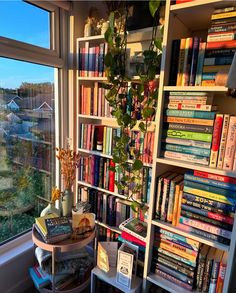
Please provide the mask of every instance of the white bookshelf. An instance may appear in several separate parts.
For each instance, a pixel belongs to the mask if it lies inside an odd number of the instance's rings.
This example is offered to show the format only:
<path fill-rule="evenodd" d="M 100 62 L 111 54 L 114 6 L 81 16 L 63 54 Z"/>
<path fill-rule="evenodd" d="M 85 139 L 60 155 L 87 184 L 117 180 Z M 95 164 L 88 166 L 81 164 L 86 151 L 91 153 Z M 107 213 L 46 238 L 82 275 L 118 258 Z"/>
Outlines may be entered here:
<path fill-rule="evenodd" d="M 159 86 L 158 108 L 156 118 L 156 135 L 154 155 L 155 169 L 154 167 L 152 177 L 156 178 L 168 170 L 172 170 L 179 167 L 183 170 L 197 170 L 236 178 L 236 172 L 218 169 L 192 163 L 164 158 L 160 156 L 160 151 L 162 135 L 162 128 L 164 101 L 166 92 L 173 91 L 197 91 L 208 92 L 214 95 L 214 102 L 219 105 L 219 110 L 223 113 L 228 113 L 236 115 L 236 104 L 234 100 L 227 96 L 227 88 L 223 86 L 168 86 L 169 78 L 172 40 L 195 36 L 199 36 L 206 40 L 207 30 L 210 24 L 211 15 L 214 9 L 230 6 L 235 6 L 235 1 L 209 0 L 197 0 L 175 5 L 170 5 L 170 0 L 166 0 L 166 4 L 165 25 L 163 43 L 163 50 L 162 63 Z M 230 245 L 225 245 L 215 241 L 212 241 L 206 238 L 191 234 L 176 227 L 168 223 L 157 220 L 153 218 L 155 207 L 156 188 L 155 184 L 155 180 L 152 180 L 151 195 L 149 206 L 149 212 L 147 222 L 148 229 L 147 234 L 146 249 L 144 269 L 143 292 L 148 292 L 148 284 L 152 283 L 172 293 L 184 293 L 190 292 L 163 278 L 152 273 L 150 270 L 152 259 L 152 252 L 155 227 L 163 228 L 178 234 L 192 239 L 224 251 L 228 252 L 228 260 L 226 274 L 224 284 L 223 293 L 235 292 L 232 290 L 234 283 L 233 275 L 235 267 L 234 263 L 236 240 L 236 219 L 234 223 Z"/>

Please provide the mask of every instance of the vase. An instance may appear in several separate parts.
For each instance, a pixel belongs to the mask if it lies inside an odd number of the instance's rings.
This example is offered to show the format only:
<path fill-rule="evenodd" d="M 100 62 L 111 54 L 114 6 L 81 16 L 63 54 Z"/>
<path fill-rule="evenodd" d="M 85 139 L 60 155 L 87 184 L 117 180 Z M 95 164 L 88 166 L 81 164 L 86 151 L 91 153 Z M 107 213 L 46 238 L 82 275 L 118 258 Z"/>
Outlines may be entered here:
<path fill-rule="evenodd" d="M 71 189 L 65 189 L 64 193 L 63 191 L 62 202 L 62 216 L 68 216 L 68 217 L 72 215 L 72 210 L 74 198 L 73 193 Z"/>
<path fill-rule="evenodd" d="M 42 210 L 40 215 L 41 217 L 54 213 L 59 216 L 60 216 L 60 210 L 55 207 L 54 204 L 50 203 L 46 206 L 46 208 Z"/>

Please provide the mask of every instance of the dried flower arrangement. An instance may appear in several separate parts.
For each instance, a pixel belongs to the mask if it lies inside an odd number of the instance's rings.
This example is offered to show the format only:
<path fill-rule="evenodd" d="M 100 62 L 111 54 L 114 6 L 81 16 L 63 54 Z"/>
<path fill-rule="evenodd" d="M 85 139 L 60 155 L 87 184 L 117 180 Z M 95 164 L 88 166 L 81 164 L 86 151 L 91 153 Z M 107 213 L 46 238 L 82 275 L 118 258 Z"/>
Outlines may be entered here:
<path fill-rule="evenodd" d="M 73 184 L 76 177 L 76 169 L 78 168 L 80 161 L 80 154 L 70 149 L 69 145 L 67 149 L 59 148 L 55 148 L 58 153 L 56 156 L 57 158 L 60 162 L 61 168 L 61 172 L 65 189 L 71 189 Z"/>
<path fill-rule="evenodd" d="M 59 188 L 58 190 L 56 186 L 54 187 L 53 188 L 51 194 L 51 201 L 54 205 L 56 201 L 56 200 L 60 200 L 61 196 L 61 192 Z"/>

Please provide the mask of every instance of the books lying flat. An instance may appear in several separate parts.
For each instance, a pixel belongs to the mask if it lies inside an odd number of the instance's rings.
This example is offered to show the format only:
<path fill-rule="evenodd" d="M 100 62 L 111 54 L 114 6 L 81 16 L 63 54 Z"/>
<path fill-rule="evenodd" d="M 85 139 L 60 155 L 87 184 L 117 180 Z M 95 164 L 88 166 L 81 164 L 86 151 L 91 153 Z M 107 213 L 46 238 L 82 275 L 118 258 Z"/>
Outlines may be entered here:
<path fill-rule="evenodd" d="M 146 241 L 147 231 L 147 223 L 143 222 L 136 218 L 129 218 L 120 224 L 119 227 L 122 231 L 124 231 L 145 242 Z"/>

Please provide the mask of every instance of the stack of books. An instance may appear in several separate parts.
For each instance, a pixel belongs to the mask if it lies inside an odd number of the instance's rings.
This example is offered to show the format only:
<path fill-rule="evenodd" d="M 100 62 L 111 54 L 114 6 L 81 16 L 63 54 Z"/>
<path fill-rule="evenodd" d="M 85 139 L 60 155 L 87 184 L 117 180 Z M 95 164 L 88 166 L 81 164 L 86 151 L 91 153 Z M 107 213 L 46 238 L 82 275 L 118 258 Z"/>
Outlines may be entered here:
<path fill-rule="evenodd" d="M 159 276 L 164 278 L 181 287 L 187 290 L 192 290 L 194 286 L 196 275 L 197 260 L 200 244 L 199 242 L 186 237 L 181 236 L 175 233 L 163 229 L 159 229 L 155 234 L 154 247 L 154 256 L 152 264 L 152 271 Z"/>
<path fill-rule="evenodd" d="M 201 245 L 199 242 L 164 229 L 158 229 L 155 231 L 154 238 L 154 255 L 151 267 L 152 272 L 168 280 L 185 289 L 190 290 L 196 289 L 199 292 L 203 292 L 222 293 L 227 263 L 227 259 L 228 255 L 227 252 L 205 245 Z"/>
<path fill-rule="evenodd" d="M 106 95 L 108 91 L 102 87 L 102 83 L 94 82 L 93 86 L 91 85 L 86 85 L 82 84 L 80 87 L 80 114 L 97 116 L 102 117 L 112 117 L 111 113 L 112 109 L 109 105 L 108 101 L 105 98 Z"/>
<path fill-rule="evenodd" d="M 132 192 L 127 188 L 124 190 L 119 190 L 115 184 L 115 180 L 119 183 L 122 175 L 120 173 L 110 170 L 110 167 L 115 167 L 115 163 L 110 159 L 105 158 L 98 156 L 93 155 L 88 157 L 82 157 L 81 160 L 79 172 L 79 176 L 78 177 L 80 181 L 84 181 L 94 186 L 114 192 L 118 194 L 124 195 L 128 195 Z M 142 175 L 139 180 L 142 182 L 143 189 L 138 195 L 137 193 L 135 199 L 141 201 L 145 202 L 149 202 L 150 196 L 150 191 L 152 168 L 144 166 Z"/>
<path fill-rule="evenodd" d="M 211 17 L 211 25 L 208 31 L 208 34 L 206 47 L 204 63 L 202 77 L 202 86 L 208 86 L 215 85 L 215 79 L 218 72 L 223 73 L 227 75 L 231 64 L 233 59 L 234 54 L 236 50 L 236 7 L 228 7 L 224 8 L 216 9 L 213 13 Z"/>
<path fill-rule="evenodd" d="M 54 243 L 59 242 L 70 237 L 72 234 L 72 228 L 71 224 L 68 219 L 69 218 L 63 217 L 59 217 L 55 214 L 50 214 L 45 216 L 36 218 L 34 226 L 42 238 L 44 242 L 49 243 Z"/>
<path fill-rule="evenodd" d="M 115 142 L 114 137 L 120 137 L 120 128 L 117 128 L 100 125 L 93 124 L 89 124 L 81 123 L 80 126 L 81 131 L 80 132 L 80 147 L 84 149 L 91 150 L 99 151 L 106 155 L 113 155 L 113 149 L 115 146 Z M 129 159 L 133 159 L 134 155 L 133 154 L 135 150 L 141 154 L 141 160 L 145 163 L 152 164 L 153 151 L 154 143 L 154 132 L 150 132 L 144 133 L 140 131 L 128 131 L 127 135 L 131 138 L 127 146 L 127 150 L 129 155 Z"/>
<path fill-rule="evenodd" d="M 209 166 L 212 137 L 216 106 L 212 106 L 213 100 L 213 96 L 205 92 L 170 92 L 167 98 L 165 106 L 162 143 L 162 157 L 195 163 Z"/>
<path fill-rule="evenodd" d="M 202 236 L 214 241 L 229 245 L 232 234 L 232 229 L 234 220 L 236 203 L 236 182 L 234 178 L 198 171 L 194 171 L 193 173 L 189 172 L 184 175 L 184 185 L 181 208 L 181 213 L 178 225 L 181 229 L 197 235 Z"/>
<path fill-rule="evenodd" d="M 101 77 L 105 76 L 104 63 L 104 56 L 106 55 L 108 47 L 107 43 L 102 43 L 97 46 L 93 47 L 89 47 L 89 42 L 85 42 L 85 44 L 84 48 L 80 48 L 79 51 L 79 76 L 84 77 Z"/>

